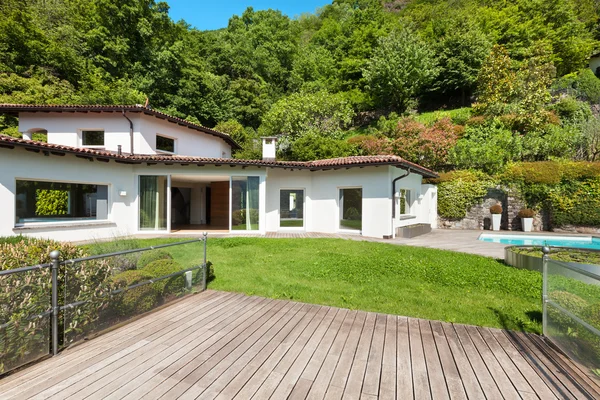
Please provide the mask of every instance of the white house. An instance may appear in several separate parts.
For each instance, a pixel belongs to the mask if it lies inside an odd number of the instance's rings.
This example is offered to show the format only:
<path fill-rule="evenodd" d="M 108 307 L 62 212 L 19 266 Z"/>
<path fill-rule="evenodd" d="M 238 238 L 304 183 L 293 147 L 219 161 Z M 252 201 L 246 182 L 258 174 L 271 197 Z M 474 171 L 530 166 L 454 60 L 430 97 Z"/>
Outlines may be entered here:
<path fill-rule="evenodd" d="M 434 172 L 396 156 L 364 156 L 302 162 L 276 161 L 275 156 L 276 138 L 263 138 L 263 160 L 243 160 L 231 158 L 232 151 L 239 147 L 228 135 L 140 106 L 60 106 L 0 104 L 0 112 L 18 115 L 22 139 L 0 135 L 0 237 L 20 234 L 64 240 L 87 240 L 143 233 L 189 233 L 207 230 L 263 233 L 277 231 L 337 233 L 344 232 L 382 238 L 393 238 L 401 227 L 420 224 L 437 227 L 437 188 L 422 183 L 424 178 L 437 176 Z M 47 133 L 47 143 L 31 140 L 34 133 Z"/>

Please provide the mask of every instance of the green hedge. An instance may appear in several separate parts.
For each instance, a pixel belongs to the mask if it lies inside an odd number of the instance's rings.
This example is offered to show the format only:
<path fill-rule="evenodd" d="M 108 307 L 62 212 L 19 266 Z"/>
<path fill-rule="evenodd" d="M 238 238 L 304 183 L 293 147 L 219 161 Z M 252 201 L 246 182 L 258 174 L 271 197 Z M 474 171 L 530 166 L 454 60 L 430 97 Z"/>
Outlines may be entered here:
<path fill-rule="evenodd" d="M 147 251 L 142 254 L 137 261 L 137 268 L 140 269 L 155 261 L 160 260 L 173 260 L 171 254 L 163 250 L 159 249 L 155 250 Z"/>
<path fill-rule="evenodd" d="M 50 216 L 65 215 L 68 213 L 69 203 L 69 195 L 68 191 L 58 190 L 36 189 L 36 215 L 43 216 Z"/>
<path fill-rule="evenodd" d="M 170 259 L 160 259 L 150 263 L 141 269 L 140 271 L 147 273 L 154 278 L 165 276 L 185 269 L 177 262 Z M 162 280 L 154 284 L 161 295 L 168 295 L 180 292 L 185 288 L 184 275 L 180 275 L 171 278 Z"/>
<path fill-rule="evenodd" d="M 465 217 L 468 210 L 485 196 L 489 188 L 493 186 L 493 180 L 482 172 L 466 170 L 459 170 L 439 175 L 441 177 L 429 182 L 438 184 L 438 214 L 444 218 L 455 219 L 460 219 Z"/>

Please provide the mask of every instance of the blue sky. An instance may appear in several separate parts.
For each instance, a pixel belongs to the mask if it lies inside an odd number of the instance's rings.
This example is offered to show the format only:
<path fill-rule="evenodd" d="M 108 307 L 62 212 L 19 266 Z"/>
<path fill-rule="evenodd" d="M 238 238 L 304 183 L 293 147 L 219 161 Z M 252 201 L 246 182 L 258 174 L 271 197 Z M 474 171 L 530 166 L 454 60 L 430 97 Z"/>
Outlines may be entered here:
<path fill-rule="evenodd" d="M 293 18 L 295 16 L 305 12 L 314 12 L 316 9 L 332 2 L 332 0 L 223 0 L 219 1 L 211 0 L 166 0 L 170 7 L 169 13 L 172 19 L 176 21 L 183 19 L 192 26 L 202 30 L 209 30 L 223 28 L 227 26 L 229 18 L 234 15 L 241 15 L 247 7 L 251 6 L 256 10 L 271 9 L 276 9 Z"/>

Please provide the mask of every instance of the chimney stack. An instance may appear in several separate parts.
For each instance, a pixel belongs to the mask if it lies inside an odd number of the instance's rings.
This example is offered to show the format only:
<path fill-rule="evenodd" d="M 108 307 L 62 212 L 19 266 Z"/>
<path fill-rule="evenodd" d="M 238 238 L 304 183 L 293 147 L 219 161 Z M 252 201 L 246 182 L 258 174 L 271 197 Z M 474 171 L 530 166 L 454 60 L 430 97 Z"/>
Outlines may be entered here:
<path fill-rule="evenodd" d="M 276 161 L 276 145 L 277 137 L 262 137 L 262 153 L 263 161 Z"/>

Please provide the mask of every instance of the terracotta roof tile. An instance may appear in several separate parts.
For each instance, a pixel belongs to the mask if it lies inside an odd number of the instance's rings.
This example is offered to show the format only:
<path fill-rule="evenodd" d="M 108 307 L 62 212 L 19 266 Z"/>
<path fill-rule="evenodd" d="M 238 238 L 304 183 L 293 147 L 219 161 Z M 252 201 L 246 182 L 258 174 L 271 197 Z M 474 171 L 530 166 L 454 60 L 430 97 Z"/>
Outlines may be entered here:
<path fill-rule="evenodd" d="M 182 164 L 251 166 L 315 170 L 347 168 L 385 165 L 409 168 L 427 178 L 438 177 L 436 173 L 428 169 L 405 160 L 401 157 L 390 155 L 364 156 L 357 156 L 309 161 L 305 162 L 297 161 L 245 160 L 239 159 L 211 158 L 176 155 L 151 154 L 141 155 L 118 154 L 110 151 L 85 148 L 80 148 L 34 141 L 0 135 L 0 147 L 8 148 L 23 147 L 32 151 L 45 151 L 50 153 L 71 154 L 81 157 L 104 160 L 113 160 L 123 163 L 138 164 L 143 163 Z"/>

